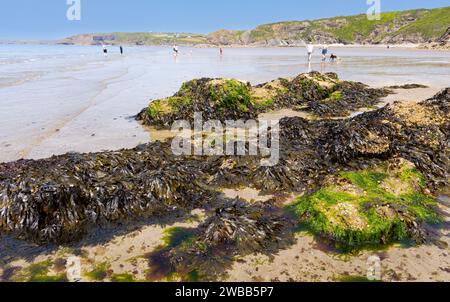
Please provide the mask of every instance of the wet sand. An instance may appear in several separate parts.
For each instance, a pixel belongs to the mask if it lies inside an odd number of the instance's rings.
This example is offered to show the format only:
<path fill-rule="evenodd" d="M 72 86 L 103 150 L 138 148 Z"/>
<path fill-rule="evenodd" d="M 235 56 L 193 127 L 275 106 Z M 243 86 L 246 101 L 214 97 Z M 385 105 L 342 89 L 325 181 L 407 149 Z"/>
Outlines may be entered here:
<path fill-rule="evenodd" d="M 89 152 L 133 147 L 153 139 L 132 117 L 149 104 L 151 99 L 166 97 L 176 92 L 184 81 L 202 77 L 222 77 L 243 79 L 255 84 L 272 80 L 278 77 L 291 77 L 312 69 L 323 72 L 337 72 L 342 79 L 360 81 L 378 87 L 398 84 L 417 83 L 431 86 L 429 91 L 422 90 L 401 92 L 406 94 L 405 99 L 426 98 L 448 85 L 450 74 L 450 53 L 404 49 L 339 48 L 330 50 L 339 54 L 341 61 L 334 63 L 321 63 L 318 53 L 314 58 L 312 65 L 308 67 L 303 49 L 257 49 L 227 49 L 221 58 L 216 49 L 182 49 L 179 57 L 174 59 L 169 48 L 153 47 L 139 47 L 127 48 L 124 57 L 120 56 L 117 49 L 112 48 L 108 57 L 104 58 L 98 47 L 52 46 L 10 46 L 0 45 L 0 57 L 7 57 L 0 65 L 0 109 L 0 161 L 4 162 L 25 158 L 43 158 L 68 152 Z"/>

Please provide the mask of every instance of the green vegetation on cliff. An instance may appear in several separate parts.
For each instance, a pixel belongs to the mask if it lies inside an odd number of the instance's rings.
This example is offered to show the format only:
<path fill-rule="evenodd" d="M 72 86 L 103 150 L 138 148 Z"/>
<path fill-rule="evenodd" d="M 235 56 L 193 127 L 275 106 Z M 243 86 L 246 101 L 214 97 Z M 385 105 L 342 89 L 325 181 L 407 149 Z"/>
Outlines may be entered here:
<path fill-rule="evenodd" d="M 249 43 L 279 43 L 294 44 L 302 42 L 329 43 L 365 43 L 369 44 L 386 43 L 392 44 L 409 42 L 414 43 L 420 43 L 438 40 L 446 31 L 450 25 L 450 7 L 427 10 L 423 9 L 398 12 L 385 12 L 381 14 L 380 20 L 369 20 L 366 14 L 344 17 L 338 17 L 315 20 L 281 22 L 262 25 L 251 31 Z"/>
<path fill-rule="evenodd" d="M 437 41 L 443 36 L 450 26 L 450 7 L 432 9 L 422 9 L 394 12 L 382 12 L 380 20 L 369 20 L 366 14 L 350 16 L 342 16 L 313 20 L 279 22 L 261 25 L 251 30 L 231 30 L 221 29 L 207 35 L 186 33 L 155 33 L 151 32 L 135 33 L 128 33 L 118 32 L 110 34 L 103 34 L 81 35 L 68 38 L 60 42 L 72 44 L 100 44 L 98 37 L 114 36 L 115 40 L 105 40 L 104 43 L 119 44 L 158 45 L 169 45 L 175 43 L 187 45 L 209 44 L 214 45 L 270 45 L 274 46 L 301 45 L 307 42 L 320 43 L 341 43 L 350 44 L 354 43 L 375 44 L 424 43 L 432 41 Z"/>
<path fill-rule="evenodd" d="M 431 10 L 420 19 L 413 23 L 407 25 L 399 30 L 399 34 L 418 34 L 426 39 L 433 40 L 442 36 L 449 27 L 450 29 L 450 7 Z"/>

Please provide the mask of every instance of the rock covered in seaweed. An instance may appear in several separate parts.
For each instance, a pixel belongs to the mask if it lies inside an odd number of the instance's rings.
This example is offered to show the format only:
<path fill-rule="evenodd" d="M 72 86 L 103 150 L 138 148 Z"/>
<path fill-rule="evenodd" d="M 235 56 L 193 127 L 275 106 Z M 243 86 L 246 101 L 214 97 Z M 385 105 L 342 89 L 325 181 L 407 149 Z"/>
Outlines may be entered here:
<path fill-rule="evenodd" d="M 272 167 L 260 167 L 258 158 L 250 156 L 244 157 L 229 157 L 207 158 L 207 169 L 213 176 L 214 182 L 223 186 L 230 185 L 238 186 L 245 181 L 263 192 L 286 191 L 300 192 L 313 189 L 322 183 L 324 177 L 348 166 L 362 168 L 389 158 L 400 156 L 413 162 L 424 175 L 434 189 L 446 187 L 449 183 L 450 163 L 449 159 L 450 119 L 447 102 L 442 94 L 424 102 L 403 104 L 396 103 L 374 111 L 365 113 L 351 119 L 310 121 L 299 117 L 285 118 L 280 121 L 280 162 Z"/>
<path fill-rule="evenodd" d="M 54 157 L 47 160 L 27 161 L 0 165 L 0 229 L 4 232 L 11 233 L 19 237 L 39 242 L 67 242 L 79 239 L 89 225 L 107 223 L 145 216 L 166 216 L 178 210 L 193 209 L 206 200 L 209 193 L 200 183 L 203 174 L 199 170 L 194 176 L 188 165 L 178 162 L 171 156 L 169 146 L 158 143 L 121 151 L 86 154 L 70 154 Z"/>
<path fill-rule="evenodd" d="M 403 85 L 397 85 L 386 87 L 388 89 L 413 89 L 424 88 L 428 88 L 428 86 L 420 84 L 405 84 Z"/>
<path fill-rule="evenodd" d="M 449 91 L 447 88 L 446 92 L 442 92 L 431 99 L 417 104 L 413 103 L 395 103 L 384 108 L 355 117 L 338 123 L 330 129 L 329 139 L 324 141 L 325 149 L 330 153 L 326 154 L 338 162 L 349 162 L 356 158 L 387 158 L 398 155 L 413 162 L 435 186 L 444 186 L 448 185 L 450 166 L 449 156 L 450 152 L 450 115 L 448 109 L 448 95 Z"/>
<path fill-rule="evenodd" d="M 149 125 L 153 125 L 168 128 L 177 120 L 182 120 L 193 121 L 195 112 L 201 112 L 204 119 L 210 120 L 214 120 L 218 119 L 222 121 L 228 120 L 245 119 L 250 119 L 255 118 L 258 111 L 258 107 L 263 105 L 258 103 L 257 99 L 252 96 L 252 92 L 250 84 L 236 80 L 212 79 L 205 78 L 194 80 L 184 83 L 180 90 L 174 96 L 164 99 L 154 101 L 138 115 L 138 119 Z"/>
<path fill-rule="evenodd" d="M 176 120 L 186 120 L 192 122 L 195 112 L 201 112 L 205 120 L 219 120 L 223 122 L 227 120 L 254 119 L 261 113 L 275 109 L 290 108 L 310 112 L 323 117 L 346 116 L 357 109 L 361 108 L 372 107 L 379 103 L 380 98 L 387 96 L 391 91 L 384 89 L 372 89 L 361 83 L 352 82 L 339 80 L 336 74 L 332 73 L 322 74 L 315 72 L 307 74 L 302 74 L 292 79 L 280 79 L 255 86 L 233 79 L 211 79 L 205 78 L 191 81 L 184 83 L 179 91 L 173 96 L 165 99 L 155 100 L 138 114 L 137 119 L 148 125 L 169 128 Z"/>
<path fill-rule="evenodd" d="M 316 72 L 312 72 L 308 74 L 302 74 L 296 77 L 291 81 L 283 81 L 284 85 L 289 89 L 283 94 L 279 95 L 275 102 L 278 108 L 291 108 L 312 113 L 320 117 L 344 117 L 361 108 L 371 108 L 378 104 L 381 98 L 386 97 L 391 91 L 387 89 L 378 89 L 370 88 L 366 85 L 362 83 L 339 80 L 336 74 L 332 73 L 321 74 Z"/>
<path fill-rule="evenodd" d="M 323 185 L 329 175 L 337 175 L 342 171 L 349 170 L 358 171 L 395 157 L 400 157 L 409 160 L 425 178 L 431 190 L 449 186 L 449 116 L 448 103 L 450 90 L 446 89 L 432 99 L 419 103 L 395 104 L 348 119 L 310 121 L 300 118 L 287 118 L 280 121 L 281 134 L 279 163 L 272 167 L 262 167 L 258 156 L 175 157 L 169 143 L 155 143 L 140 146 L 134 149 L 86 154 L 68 154 L 38 161 L 22 161 L 0 165 L 0 231 L 41 243 L 52 242 L 65 242 L 79 239 L 90 225 L 128 220 L 138 216 L 169 216 L 179 210 L 189 211 L 195 208 L 209 208 L 218 188 L 230 186 L 250 186 L 266 192 L 314 192 Z M 272 83 L 272 89 L 278 89 L 278 84 Z M 417 219 L 412 216 L 411 224 Z"/>
<path fill-rule="evenodd" d="M 423 176 L 416 169 L 413 164 L 401 159 L 394 159 L 363 170 L 351 171 L 345 171 L 329 177 L 326 184 L 314 193 L 305 195 L 297 200 L 290 208 L 297 216 L 299 221 L 309 226 L 315 233 L 328 238 L 348 248 L 364 244 L 384 244 L 409 238 L 421 243 L 426 241 L 425 223 L 441 223 L 437 208 L 437 201 L 430 196 L 425 194 L 426 188 Z"/>

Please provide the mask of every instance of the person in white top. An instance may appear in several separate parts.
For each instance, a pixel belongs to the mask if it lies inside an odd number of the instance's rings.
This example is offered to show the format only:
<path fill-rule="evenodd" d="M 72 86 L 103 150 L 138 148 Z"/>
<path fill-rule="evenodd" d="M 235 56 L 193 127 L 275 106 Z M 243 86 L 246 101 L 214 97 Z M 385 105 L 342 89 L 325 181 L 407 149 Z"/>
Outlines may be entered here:
<path fill-rule="evenodd" d="M 308 58 L 308 62 L 310 62 L 312 59 L 312 55 L 314 51 L 314 45 L 310 44 L 307 45 Z"/>

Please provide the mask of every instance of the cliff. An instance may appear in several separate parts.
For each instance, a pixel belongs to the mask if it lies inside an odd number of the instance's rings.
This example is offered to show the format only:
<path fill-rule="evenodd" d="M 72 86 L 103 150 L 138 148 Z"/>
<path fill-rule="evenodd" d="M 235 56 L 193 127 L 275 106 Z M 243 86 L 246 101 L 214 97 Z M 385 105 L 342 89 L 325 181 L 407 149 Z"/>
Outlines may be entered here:
<path fill-rule="evenodd" d="M 434 43 L 445 44 L 444 40 L 448 41 L 450 21 L 450 7 L 432 9 L 421 9 L 396 12 L 386 12 L 381 14 L 380 20 L 370 21 L 365 14 L 350 16 L 341 16 L 316 20 L 288 21 L 261 25 L 251 30 L 232 30 L 222 29 L 208 34 L 176 33 L 155 33 L 151 32 L 135 33 L 84 34 L 67 38 L 57 42 L 61 44 L 95 45 L 102 44 L 167 45 L 175 43 L 183 45 L 202 45 L 217 46 L 221 45 L 256 46 L 298 46 L 307 43 L 332 44 L 336 43 L 347 44 L 402 44 L 406 43 L 421 44 L 429 44 Z"/>

